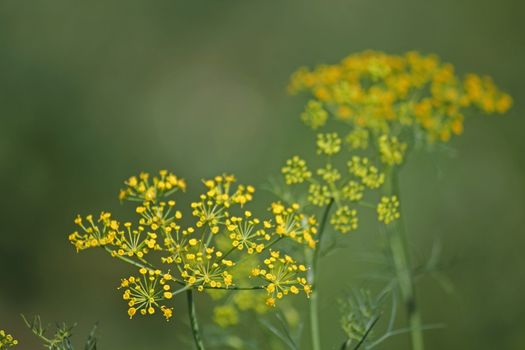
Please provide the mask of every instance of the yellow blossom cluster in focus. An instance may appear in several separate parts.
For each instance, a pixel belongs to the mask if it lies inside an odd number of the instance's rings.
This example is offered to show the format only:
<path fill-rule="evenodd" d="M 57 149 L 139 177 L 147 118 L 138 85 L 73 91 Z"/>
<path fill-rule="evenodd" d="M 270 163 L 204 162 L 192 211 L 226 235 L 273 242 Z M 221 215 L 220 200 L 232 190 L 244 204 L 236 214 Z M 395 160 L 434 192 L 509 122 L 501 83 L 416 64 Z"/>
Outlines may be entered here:
<path fill-rule="evenodd" d="M 274 306 L 277 299 L 282 299 L 285 295 L 292 294 L 299 294 L 302 290 L 308 297 L 311 292 L 311 288 L 307 282 L 305 277 L 300 276 L 307 270 L 305 266 L 297 263 L 288 255 L 281 256 L 280 252 L 276 251 L 272 251 L 269 257 L 264 260 L 265 268 L 254 268 L 252 271 L 252 276 L 262 278 L 267 284 L 265 288 L 269 295 L 266 301 L 267 306 Z"/>
<path fill-rule="evenodd" d="M 269 298 L 289 294 L 283 290 L 283 294 L 276 294 L 272 288 L 277 281 L 262 280 L 263 285 L 253 285 L 250 271 L 281 254 L 286 257 L 286 264 L 293 267 L 296 284 L 290 291 L 303 290 L 308 295 L 309 287 L 302 275 L 307 269 L 274 246 L 285 238 L 290 244 L 300 244 L 312 248 L 316 245 L 317 222 L 314 217 L 305 216 L 297 203 L 287 208 L 279 203 L 272 203 L 267 218 L 259 218 L 245 207 L 252 200 L 255 190 L 252 186 L 238 185 L 234 176 L 226 174 L 203 181 L 204 192 L 186 207 L 180 207 L 172 197 L 176 192 L 185 191 L 186 181 L 164 170 L 153 176 L 146 173 L 131 177 L 125 182 L 126 188 L 120 191 L 119 199 L 136 203 L 134 212 L 138 219 L 122 222 L 108 212 L 102 212 L 96 219 L 93 215 L 77 216 L 75 223 L 80 229 L 69 235 L 69 239 L 78 251 L 94 248 L 104 249 L 112 257 L 133 265 L 138 269 L 138 274 L 122 280 L 119 288 L 123 289 L 123 299 L 127 302 L 129 316 L 161 314 L 168 320 L 173 316 L 173 308 L 169 306 L 172 297 L 189 289 L 200 291 L 208 290 L 253 289 L 252 293 L 266 290 Z M 183 213 L 190 212 L 192 217 L 183 221 Z M 251 285 L 239 286 L 237 280 Z M 238 265 L 247 265 L 243 270 Z"/>

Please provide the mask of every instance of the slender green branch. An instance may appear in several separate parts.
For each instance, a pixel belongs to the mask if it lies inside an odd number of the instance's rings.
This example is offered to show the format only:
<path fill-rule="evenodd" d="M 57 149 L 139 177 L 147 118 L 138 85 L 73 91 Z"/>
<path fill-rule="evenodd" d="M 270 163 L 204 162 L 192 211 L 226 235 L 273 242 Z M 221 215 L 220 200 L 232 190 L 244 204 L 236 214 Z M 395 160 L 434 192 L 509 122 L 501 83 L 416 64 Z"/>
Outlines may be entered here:
<path fill-rule="evenodd" d="M 214 290 L 212 289 L 219 290 L 229 290 L 233 291 L 238 290 L 261 290 L 266 288 L 266 286 L 230 286 L 228 287 L 204 287 L 205 289 L 209 289 Z"/>
<path fill-rule="evenodd" d="M 331 208 L 334 202 L 334 199 L 332 198 L 327 205 L 323 214 L 320 224 L 319 230 L 318 243 L 316 247 L 314 252 L 312 269 L 315 273 L 316 272 L 318 263 L 319 256 L 321 251 L 323 234 L 324 234 L 326 225 L 328 220 L 328 216 Z M 312 282 L 312 287 L 316 288 L 314 287 L 315 280 L 313 284 Z"/>
<path fill-rule="evenodd" d="M 192 289 L 188 289 L 186 292 L 187 296 L 188 307 L 190 323 L 196 347 L 199 350 L 204 350 L 204 346 L 201 338 L 199 326 L 196 313 L 194 298 Z"/>
<path fill-rule="evenodd" d="M 232 290 L 256 290 L 265 289 L 265 286 L 240 286 L 218 287 L 206 287 L 205 285 L 204 289 L 209 289 Z M 125 262 L 137 267 L 142 268 L 148 268 L 146 269 L 156 268 L 150 264 L 146 265 L 139 262 L 133 260 L 127 257 L 116 254 L 115 257 Z M 185 287 L 180 291 L 186 290 L 193 287 L 195 285 L 190 285 L 183 282 L 176 278 L 175 276 L 171 275 L 172 279 L 177 283 Z M 109 248 L 105 247 L 104 249 L 110 254 L 113 252 Z M 280 238 L 271 243 L 272 245 L 276 243 L 282 238 Z"/>
<path fill-rule="evenodd" d="M 404 216 L 400 208 L 401 215 L 400 219 L 386 226 L 390 247 L 402 298 L 404 303 L 407 314 L 411 337 L 412 347 L 413 350 L 424 350 L 423 331 L 421 316 L 417 304 L 413 273 L 410 262 L 410 257 L 407 245 L 407 239 L 403 219 Z M 397 170 L 392 168 L 389 175 L 389 188 L 387 190 L 389 195 L 394 195 L 400 198 L 399 182 Z"/>
<path fill-rule="evenodd" d="M 310 329 L 312 345 L 312 350 L 321 350 L 320 328 L 319 321 L 319 312 L 317 283 L 318 273 L 317 274 L 319 256 L 321 251 L 323 234 L 328 220 L 328 215 L 334 202 L 333 197 L 329 202 L 324 211 L 319 228 L 318 242 L 314 251 L 308 250 L 306 255 L 311 267 L 308 273 L 308 280 L 312 287 L 312 292 L 309 299 L 310 319 Z"/>
<path fill-rule="evenodd" d="M 412 330 L 409 328 L 400 328 L 402 329 L 398 329 L 389 331 L 366 347 L 366 350 L 368 350 L 372 349 L 380 344 L 387 339 L 391 337 L 411 332 Z M 441 329 L 445 327 L 443 324 L 436 324 L 434 325 L 430 325 L 422 326 L 421 329 L 424 330 L 430 330 Z"/>

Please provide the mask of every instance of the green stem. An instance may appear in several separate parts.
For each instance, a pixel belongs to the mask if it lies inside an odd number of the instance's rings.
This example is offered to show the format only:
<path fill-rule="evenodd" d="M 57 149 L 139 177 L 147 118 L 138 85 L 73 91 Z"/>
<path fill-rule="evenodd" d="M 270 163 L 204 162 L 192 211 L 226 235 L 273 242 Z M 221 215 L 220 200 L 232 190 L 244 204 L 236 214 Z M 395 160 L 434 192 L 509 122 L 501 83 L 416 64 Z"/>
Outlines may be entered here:
<path fill-rule="evenodd" d="M 199 350 L 204 350 L 204 347 L 200 333 L 196 312 L 194 298 L 192 289 L 186 290 L 188 306 L 190 323 L 196 347 Z"/>
<path fill-rule="evenodd" d="M 323 234 L 325 230 L 329 212 L 335 199 L 331 199 L 324 211 L 319 230 L 318 242 L 314 250 L 307 250 L 306 259 L 307 257 L 308 262 L 311 267 L 308 274 L 308 281 L 312 288 L 312 290 L 309 301 L 310 321 L 310 329 L 312 345 L 312 350 L 321 350 L 320 326 L 319 323 L 319 315 L 318 292 L 316 283 L 318 278 L 318 262 L 320 253 Z"/>
<path fill-rule="evenodd" d="M 413 350 L 424 350 L 423 330 L 420 312 L 417 304 L 413 273 L 410 262 L 410 257 L 407 245 L 407 239 L 403 219 L 403 215 L 400 208 L 401 217 L 400 219 L 386 226 L 391 251 L 402 298 L 406 309 L 410 331 Z M 395 168 L 392 168 L 389 175 L 390 180 L 388 194 L 397 196 L 400 201 L 400 195 L 398 174 Z"/>

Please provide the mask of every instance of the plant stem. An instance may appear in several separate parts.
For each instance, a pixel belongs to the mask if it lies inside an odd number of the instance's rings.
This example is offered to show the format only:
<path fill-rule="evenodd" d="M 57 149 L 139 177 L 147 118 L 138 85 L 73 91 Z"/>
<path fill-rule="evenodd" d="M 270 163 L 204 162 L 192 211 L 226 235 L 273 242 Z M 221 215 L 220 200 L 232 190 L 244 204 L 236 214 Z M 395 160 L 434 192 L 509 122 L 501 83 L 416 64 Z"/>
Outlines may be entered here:
<path fill-rule="evenodd" d="M 410 331 L 413 350 L 424 350 L 423 331 L 421 318 L 416 299 L 414 279 L 410 262 L 410 257 L 407 245 L 407 239 L 403 221 L 403 214 L 400 207 L 401 218 L 396 221 L 387 225 L 386 226 L 390 248 L 392 255 L 402 298 L 406 309 Z M 392 168 L 389 175 L 389 189 L 387 189 L 388 194 L 397 196 L 400 201 L 399 180 L 397 170 Z"/>
<path fill-rule="evenodd" d="M 329 212 L 334 201 L 332 198 L 324 210 L 319 229 L 319 238 L 316 246 L 312 253 L 311 249 L 307 251 L 306 257 L 311 267 L 308 273 L 308 281 L 311 286 L 312 290 L 309 300 L 310 324 L 310 329 L 312 345 L 312 350 L 321 350 L 320 328 L 319 321 L 318 289 L 316 284 L 318 277 L 318 262 L 320 253 L 323 234 L 325 230 Z"/>
<path fill-rule="evenodd" d="M 186 292 L 187 296 L 188 307 L 190 323 L 196 347 L 199 350 L 204 350 L 204 347 L 200 333 L 196 312 L 194 298 L 192 289 L 188 289 Z"/>

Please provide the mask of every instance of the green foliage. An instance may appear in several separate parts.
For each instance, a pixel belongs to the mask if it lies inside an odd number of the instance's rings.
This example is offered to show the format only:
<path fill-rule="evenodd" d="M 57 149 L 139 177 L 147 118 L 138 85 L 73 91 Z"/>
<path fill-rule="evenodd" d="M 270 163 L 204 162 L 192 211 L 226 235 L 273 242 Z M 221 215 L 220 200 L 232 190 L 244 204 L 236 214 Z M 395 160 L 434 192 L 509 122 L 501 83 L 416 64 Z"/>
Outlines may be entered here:
<path fill-rule="evenodd" d="M 76 325 L 70 326 L 64 323 L 56 325 L 54 332 L 50 335 L 48 335 L 49 331 L 48 327 L 43 326 L 40 316 L 36 315 L 29 319 L 22 315 L 23 320 L 32 333 L 42 341 L 45 348 L 51 350 L 76 350 L 71 341 L 72 331 Z M 97 342 L 96 333 L 97 325 L 94 325 L 83 347 L 84 350 L 97 350 Z"/>

